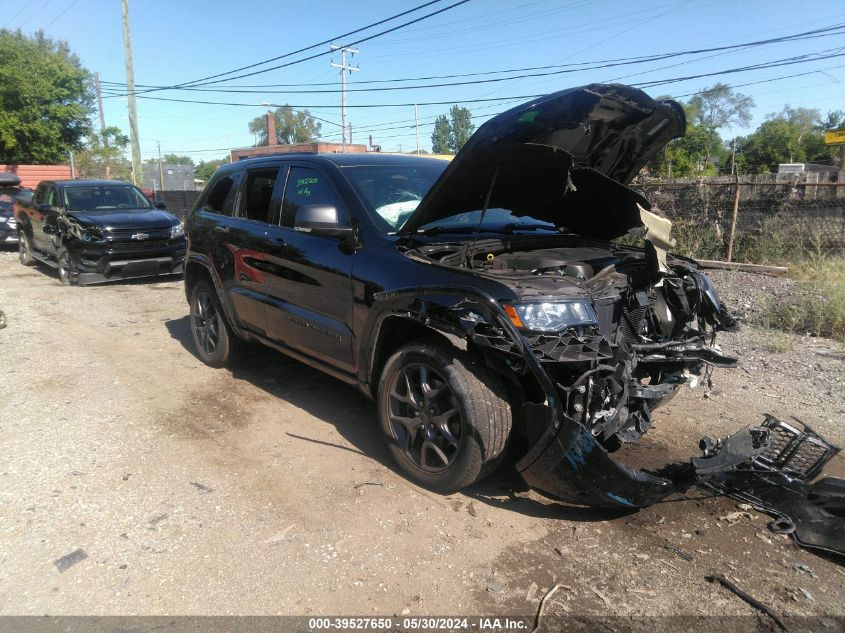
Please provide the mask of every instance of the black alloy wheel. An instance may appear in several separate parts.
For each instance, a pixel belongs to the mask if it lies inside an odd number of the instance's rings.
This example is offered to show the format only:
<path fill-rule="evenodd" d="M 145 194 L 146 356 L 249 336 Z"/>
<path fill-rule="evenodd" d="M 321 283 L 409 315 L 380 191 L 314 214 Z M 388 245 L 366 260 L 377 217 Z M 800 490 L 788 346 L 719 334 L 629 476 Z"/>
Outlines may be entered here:
<path fill-rule="evenodd" d="M 198 357 L 205 363 L 213 367 L 220 367 L 233 360 L 240 348 L 241 342 L 231 330 L 224 314 L 215 290 L 209 281 L 202 280 L 196 284 L 192 292 L 190 302 L 190 325 L 192 337 Z"/>
<path fill-rule="evenodd" d="M 389 419 L 392 433 L 405 457 L 422 470 L 431 473 L 443 472 L 455 462 L 463 436 L 463 419 L 458 402 L 451 387 L 433 367 L 420 363 L 413 363 L 404 366 L 393 378 L 389 393 L 390 403 Z"/>
<path fill-rule="evenodd" d="M 502 458 L 512 423 L 510 405 L 501 382 L 482 361 L 442 340 L 436 338 L 413 342 L 401 348 L 388 359 L 382 372 L 378 394 L 379 420 L 391 454 L 399 468 L 411 479 L 420 485 L 444 492 L 454 491 L 478 481 L 493 470 Z"/>

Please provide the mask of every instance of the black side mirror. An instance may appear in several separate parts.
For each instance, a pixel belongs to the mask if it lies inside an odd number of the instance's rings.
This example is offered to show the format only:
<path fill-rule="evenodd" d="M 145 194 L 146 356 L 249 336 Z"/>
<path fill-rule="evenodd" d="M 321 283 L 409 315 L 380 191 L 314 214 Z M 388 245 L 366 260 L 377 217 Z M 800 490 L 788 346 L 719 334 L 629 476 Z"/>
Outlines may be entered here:
<path fill-rule="evenodd" d="M 312 235 L 345 238 L 353 236 L 353 229 L 340 221 L 338 208 L 330 205 L 310 205 L 301 207 L 297 210 L 294 225 L 294 231 L 308 233 Z"/>
<path fill-rule="evenodd" d="M 158 209 L 165 210 L 166 208 L 166 203 L 163 201 L 156 201 L 154 206 Z"/>
<path fill-rule="evenodd" d="M 53 210 L 53 206 L 47 203 L 41 203 L 36 206 L 36 210 L 40 213 L 45 214 L 49 213 Z"/>

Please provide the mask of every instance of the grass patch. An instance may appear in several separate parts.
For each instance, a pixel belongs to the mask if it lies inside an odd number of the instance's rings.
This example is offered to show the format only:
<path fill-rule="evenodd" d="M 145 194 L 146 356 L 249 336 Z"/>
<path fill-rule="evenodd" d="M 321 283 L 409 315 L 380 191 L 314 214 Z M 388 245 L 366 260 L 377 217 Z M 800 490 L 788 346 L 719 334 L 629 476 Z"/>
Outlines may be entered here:
<path fill-rule="evenodd" d="M 781 331 L 775 331 L 777 330 L 769 332 L 765 346 L 768 352 L 783 354 L 791 351 L 792 347 L 793 339 L 791 334 Z"/>
<path fill-rule="evenodd" d="M 805 250 L 805 237 L 797 231 L 794 222 L 783 216 L 777 215 L 761 219 L 758 230 L 736 236 L 732 261 L 762 264 L 781 264 L 801 258 Z"/>
<path fill-rule="evenodd" d="M 845 342 L 845 257 L 812 257 L 795 265 L 794 275 L 798 280 L 798 291 L 791 300 L 772 302 L 766 306 L 765 314 L 766 326 L 795 333 L 829 337 Z"/>

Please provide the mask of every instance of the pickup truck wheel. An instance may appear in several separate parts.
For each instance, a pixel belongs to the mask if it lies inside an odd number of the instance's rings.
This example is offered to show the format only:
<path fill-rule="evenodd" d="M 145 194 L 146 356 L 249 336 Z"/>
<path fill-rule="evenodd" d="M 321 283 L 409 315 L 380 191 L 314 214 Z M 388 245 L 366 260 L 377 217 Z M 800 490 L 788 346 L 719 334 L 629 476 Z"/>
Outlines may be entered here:
<path fill-rule="evenodd" d="M 65 248 L 63 248 L 58 251 L 57 258 L 58 272 L 59 280 L 62 285 L 77 285 L 77 273 L 72 263 L 69 251 Z"/>
<path fill-rule="evenodd" d="M 455 491 L 484 477 L 495 467 L 503 454 L 512 423 L 511 411 L 501 384 L 488 369 L 468 354 L 434 339 L 411 344 L 402 348 L 387 361 L 379 386 L 378 403 L 380 422 L 392 455 L 401 469 L 414 481 L 426 487 L 445 492 Z"/>
<path fill-rule="evenodd" d="M 212 285 L 207 281 L 203 280 L 196 284 L 191 294 L 190 303 L 190 320 L 191 332 L 195 348 L 200 359 L 209 366 L 219 368 L 234 360 L 243 344 L 232 331 L 225 317 L 216 292 Z"/>
<path fill-rule="evenodd" d="M 31 240 L 26 231 L 21 230 L 18 235 L 19 239 L 18 243 L 19 249 L 19 257 L 21 265 L 32 266 L 36 263 L 32 250 Z"/>

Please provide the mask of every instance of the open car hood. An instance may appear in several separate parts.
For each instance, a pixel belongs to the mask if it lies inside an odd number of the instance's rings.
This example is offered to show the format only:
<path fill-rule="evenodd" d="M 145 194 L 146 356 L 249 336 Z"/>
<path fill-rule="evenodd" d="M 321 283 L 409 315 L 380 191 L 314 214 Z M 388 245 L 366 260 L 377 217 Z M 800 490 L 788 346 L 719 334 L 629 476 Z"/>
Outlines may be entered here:
<path fill-rule="evenodd" d="M 685 119 L 681 105 L 671 100 L 657 102 L 641 91 L 627 86 L 595 84 L 559 92 L 536 99 L 498 115 L 481 126 L 458 153 L 400 230 L 399 234 L 410 234 L 427 224 L 459 213 L 479 210 L 485 207 L 509 209 L 515 216 L 530 216 L 587 237 L 613 239 L 642 224 L 637 204 L 649 209 L 646 199 L 624 186 L 638 173 L 642 166 L 671 140 L 684 135 Z"/>

